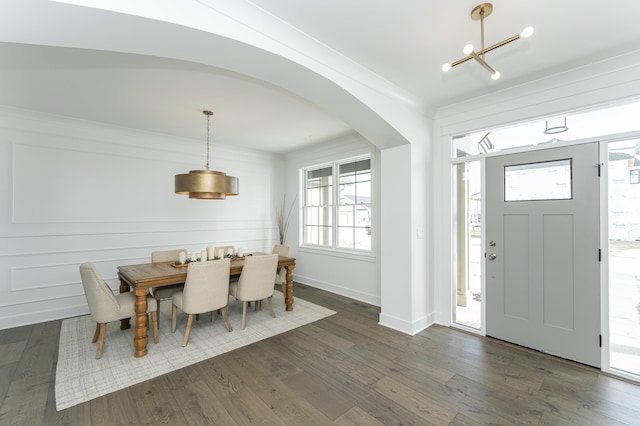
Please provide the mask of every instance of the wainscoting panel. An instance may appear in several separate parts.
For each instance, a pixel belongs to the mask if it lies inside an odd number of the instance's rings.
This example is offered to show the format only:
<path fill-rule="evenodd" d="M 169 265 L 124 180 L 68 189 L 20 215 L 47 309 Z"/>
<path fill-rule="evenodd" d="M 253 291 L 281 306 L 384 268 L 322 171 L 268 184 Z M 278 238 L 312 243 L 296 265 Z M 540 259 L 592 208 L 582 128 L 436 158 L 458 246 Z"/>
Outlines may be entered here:
<path fill-rule="evenodd" d="M 240 195 L 226 200 L 194 200 L 173 193 L 174 175 L 203 167 L 202 142 L 37 113 L 0 107 L 0 265 L 0 329 L 84 314 L 88 312 L 78 268 L 82 262 L 93 262 L 110 287 L 118 292 L 117 266 L 149 262 L 151 251 L 181 248 L 197 252 L 211 245 L 233 245 L 247 252 L 270 252 L 278 237 L 274 208 L 280 203 L 283 159 L 259 152 L 236 149 L 228 146 L 215 146 L 215 168 L 240 179 Z"/>

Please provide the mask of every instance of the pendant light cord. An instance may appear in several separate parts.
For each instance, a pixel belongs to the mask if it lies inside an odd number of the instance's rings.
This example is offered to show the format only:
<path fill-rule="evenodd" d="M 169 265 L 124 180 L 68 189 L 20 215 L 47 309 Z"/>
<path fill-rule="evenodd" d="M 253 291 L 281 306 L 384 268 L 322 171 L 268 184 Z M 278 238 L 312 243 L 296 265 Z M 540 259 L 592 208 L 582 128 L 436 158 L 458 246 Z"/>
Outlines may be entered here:
<path fill-rule="evenodd" d="M 205 167 L 206 170 L 209 170 L 210 146 L 210 118 L 213 113 L 210 111 L 206 110 L 202 112 L 207 116 L 207 161 Z"/>

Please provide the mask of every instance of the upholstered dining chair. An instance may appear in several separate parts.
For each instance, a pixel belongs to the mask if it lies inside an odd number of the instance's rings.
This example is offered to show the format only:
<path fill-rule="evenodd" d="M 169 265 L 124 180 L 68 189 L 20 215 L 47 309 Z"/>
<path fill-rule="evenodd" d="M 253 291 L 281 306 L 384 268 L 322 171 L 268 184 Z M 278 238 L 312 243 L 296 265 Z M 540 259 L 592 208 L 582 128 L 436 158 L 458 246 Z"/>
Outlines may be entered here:
<path fill-rule="evenodd" d="M 286 274 L 287 270 L 283 267 L 279 267 L 277 271 L 275 279 L 275 284 L 281 285 L 284 294 L 284 286 L 286 283 Z M 291 248 L 287 245 L 276 244 L 273 249 L 272 254 L 276 254 L 288 257 L 290 257 Z"/>
<path fill-rule="evenodd" d="M 183 289 L 184 284 L 175 284 L 173 285 L 152 288 L 151 292 L 156 302 L 158 314 L 160 311 L 160 302 L 171 298 L 172 294 Z M 152 263 L 165 262 L 174 262 L 178 261 L 181 253 L 185 253 L 185 257 L 188 257 L 187 250 L 183 249 L 175 249 L 177 250 L 155 251 L 151 253 L 151 259 Z"/>
<path fill-rule="evenodd" d="M 237 282 L 231 282 L 229 289 L 230 295 L 241 301 L 243 305 L 242 322 L 242 329 L 245 329 L 246 321 L 246 314 L 248 302 L 260 302 L 266 298 L 271 316 L 275 319 L 275 314 L 272 303 L 272 298 L 278 260 L 278 254 L 269 254 L 267 255 L 256 255 L 245 258 L 243 269 Z M 258 307 L 258 303 L 256 303 L 256 308 Z"/>
<path fill-rule="evenodd" d="M 133 292 L 122 293 L 114 295 L 111 289 L 101 277 L 96 270 L 93 263 L 87 262 L 80 265 L 80 273 L 85 295 L 90 309 L 91 315 L 97 324 L 92 343 L 98 342 L 98 348 L 96 354 L 96 359 L 100 359 L 103 354 L 107 323 L 135 316 L 135 297 Z M 147 313 L 151 313 L 152 318 L 154 342 L 158 343 L 157 305 L 151 297 L 147 295 Z"/>
<path fill-rule="evenodd" d="M 199 314 L 211 311 L 211 320 L 219 308 L 222 312 L 222 316 L 228 331 L 233 331 L 228 319 L 229 285 L 230 259 L 225 259 L 190 263 L 187 268 L 187 277 L 183 290 L 172 294 L 172 333 L 176 331 L 177 308 L 188 314 L 186 330 L 182 346 L 187 346 L 192 325 L 194 314 Z"/>

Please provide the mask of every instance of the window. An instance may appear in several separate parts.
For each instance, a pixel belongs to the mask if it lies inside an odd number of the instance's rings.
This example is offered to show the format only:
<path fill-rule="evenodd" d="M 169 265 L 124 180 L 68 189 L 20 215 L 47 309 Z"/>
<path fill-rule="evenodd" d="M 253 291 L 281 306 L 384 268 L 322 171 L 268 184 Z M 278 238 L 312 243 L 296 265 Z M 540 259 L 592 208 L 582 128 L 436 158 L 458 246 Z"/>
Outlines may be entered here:
<path fill-rule="evenodd" d="M 558 200 L 572 199 L 572 180 L 571 169 L 572 165 L 570 159 L 546 162 L 534 163 L 510 166 L 505 166 L 504 174 L 505 188 L 504 200 L 508 202 L 515 201 Z"/>
<path fill-rule="evenodd" d="M 353 159 L 306 169 L 303 174 L 304 185 L 303 234 L 303 244 L 332 248 L 371 251 L 371 161 L 369 156 L 365 158 Z"/>

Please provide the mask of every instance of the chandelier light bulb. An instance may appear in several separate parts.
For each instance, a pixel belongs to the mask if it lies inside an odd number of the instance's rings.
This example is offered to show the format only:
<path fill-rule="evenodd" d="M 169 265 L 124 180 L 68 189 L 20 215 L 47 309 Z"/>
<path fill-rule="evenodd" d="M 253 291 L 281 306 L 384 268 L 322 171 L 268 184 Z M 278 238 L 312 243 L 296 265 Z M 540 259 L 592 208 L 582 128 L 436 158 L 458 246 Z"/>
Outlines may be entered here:
<path fill-rule="evenodd" d="M 449 71 L 451 68 L 451 64 L 449 63 L 444 63 L 442 67 L 442 71 L 445 72 Z"/>
<path fill-rule="evenodd" d="M 526 27 L 520 34 L 521 37 L 526 38 L 530 37 L 534 32 L 534 28 L 530 26 L 528 27 Z"/>
<path fill-rule="evenodd" d="M 491 75 L 492 80 L 498 80 L 500 77 L 500 72 L 497 72 L 497 71 L 492 74 Z"/>
<path fill-rule="evenodd" d="M 463 49 L 463 53 L 467 55 L 471 53 L 472 52 L 474 48 L 472 44 L 466 44 Z"/>

